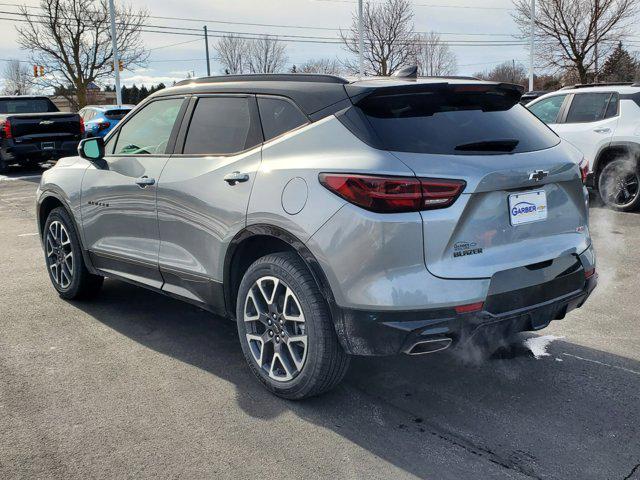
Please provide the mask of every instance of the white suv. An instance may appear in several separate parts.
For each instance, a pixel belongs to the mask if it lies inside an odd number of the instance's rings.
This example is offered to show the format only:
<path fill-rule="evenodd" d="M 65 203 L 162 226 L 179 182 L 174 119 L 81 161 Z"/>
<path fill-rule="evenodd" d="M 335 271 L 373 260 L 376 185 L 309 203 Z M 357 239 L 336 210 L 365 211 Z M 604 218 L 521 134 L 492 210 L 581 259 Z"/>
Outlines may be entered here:
<path fill-rule="evenodd" d="M 624 211 L 636 210 L 640 205 L 640 174 L 638 166 L 640 157 L 640 83 L 632 84 L 621 84 L 578 85 L 547 94 L 529 103 L 527 107 L 561 137 L 576 146 L 583 154 L 588 165 L 587 185 L 598 190 L 604 202 L 613 209 Z"/>

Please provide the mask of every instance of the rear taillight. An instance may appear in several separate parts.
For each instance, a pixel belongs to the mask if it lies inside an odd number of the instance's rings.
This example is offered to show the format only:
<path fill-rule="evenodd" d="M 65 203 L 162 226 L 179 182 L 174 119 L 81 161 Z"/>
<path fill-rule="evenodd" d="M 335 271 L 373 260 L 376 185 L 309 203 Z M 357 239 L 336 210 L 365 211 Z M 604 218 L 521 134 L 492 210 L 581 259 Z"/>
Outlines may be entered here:
<path fill-rule="evenodd" d="M 420 179 L 413 177 L 388 177 L 353 174 L 321 173 L 319 177 L 320 183 L 328 189 L 351 203 L 368 210 L 380 213 L 393 213 L 428 210 L 447 207 L 453 204 L 464 188 L 466 182 L 459 180 L 435 179 L 426 178 Z"/>
<path fill-rule="evenodd" d="M 4 138 L 8 139 L 12 138 L 11 124 L 9 118 L 2 123 L 2 130 Z"/>
<path fill-rule="evenodd" d="M 85 126 L 84 121 L 81 116 L 79 120 L 80 135 L 84 135 L 85 133 Z"/>
<path fill-rule="evenodd" d="M 461 314 L 470 313 L 480 311 L 483 309 L 484 302 L 475 302 L 477 303 L 463 305 L 459 305 L 454 307 L 457 314 Z"/>
<path fill-rule="evenodd" d="M 589 171 L 589 163 L 587 159 L 583 157 L 579 164 L 582 182 L 586 183 L 587 178 Z"/>
<path fill-rule="evenodd" d="M 585 279 L 588 279 L 592 277 L 596 274 L 596 270 L 595 267 L 588 270 L 585 270 Z"/>
<path fill-rule="evenodd" d="M 98 131 L 102 131 L 107 129 L 111 126 L 110 122 L 103 121 L 103 122 L 98 123 Z"/>

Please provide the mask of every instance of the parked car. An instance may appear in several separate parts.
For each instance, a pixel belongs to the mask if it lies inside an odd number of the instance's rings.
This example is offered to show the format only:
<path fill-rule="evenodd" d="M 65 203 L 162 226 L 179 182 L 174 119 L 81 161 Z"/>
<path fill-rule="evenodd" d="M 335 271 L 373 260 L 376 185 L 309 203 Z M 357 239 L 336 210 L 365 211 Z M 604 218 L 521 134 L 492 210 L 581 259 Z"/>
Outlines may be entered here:
<path fill-rule="evenodd" d="M 136 106 L 132 105 L 91 105 L 85 107 L 78 112 L 83 119 L 85 126 L 85 137 L 91 137 L 105 136 Z"/>
<path fill-rule="evenodd" d="M 547 91 L 543 90 L 532 90 L 534 91 L 529 91 L 524 93 L 521 98 L 520 103 L 524 105 L 548 93 Z"/>
<path fill-rule="evenodd" d="M 550 126 L 556 133 L 579 149 L 588 161 L 588 171 L 587 184 L 597 190 L 605 203 L 613 209 L 621 211 L 632 211 L 640 208 L 640 84 L 577 85 L 545 95 L 526 105 L 535 115 Z"/>
<path fill-rule="evenodd" d="M 236 319 L 241 346 L 252 371 L 269 390 L 285 398 L 298 399 L 323 393 L 343 378 L 351 355 L 423 354 L 468 344 L 478 338 L 502 339 L 513 332 L 541 329 L 584 303 L 596 284 L 595 259 L 589 234 L 587 196 L 578 165 L 582 155 L 518 103 L 522 92 L 518 86 L 470 80 L 436 79 L 409 81 L 403 78 L 348 81 L 334 76 L 297 74 L 212 77 L 181 83 L 152 95 L 106 137 L 82 140 L 78 157 L 65 159 L 43 174 L 37 197 L 38 218 L 50 280 L 62 298 L 73 299 L 97 293 L 105 276 L 121 279 L 190 302 L 215 313 Z"/>
<path fill-rule="evenodd" d="M 72 113 L 61 113 L 48 97 L 28 96 L 5 96 L 0 98 L 0 173 L 6 173 L 10 164 L 35 164 L 62 157 L 76 154 L 78 144 L 84 133 L 84 125 L 79 115 Z"/>

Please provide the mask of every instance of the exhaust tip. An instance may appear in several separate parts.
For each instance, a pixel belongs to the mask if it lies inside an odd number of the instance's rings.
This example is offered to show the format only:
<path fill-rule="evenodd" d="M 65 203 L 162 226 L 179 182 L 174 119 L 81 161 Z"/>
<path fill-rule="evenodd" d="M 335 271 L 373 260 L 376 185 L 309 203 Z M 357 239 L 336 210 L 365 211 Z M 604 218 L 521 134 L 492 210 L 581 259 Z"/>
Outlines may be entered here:
<path fill-rule="evenodd" d="M 408 348 L 405 353 L 409 355 L 420 355 L 433 353 L 441 351 L 447 349 L 452 343 L 452 339 L 447 337 L 442 338 L 432 339 L 418 341 Z"/>

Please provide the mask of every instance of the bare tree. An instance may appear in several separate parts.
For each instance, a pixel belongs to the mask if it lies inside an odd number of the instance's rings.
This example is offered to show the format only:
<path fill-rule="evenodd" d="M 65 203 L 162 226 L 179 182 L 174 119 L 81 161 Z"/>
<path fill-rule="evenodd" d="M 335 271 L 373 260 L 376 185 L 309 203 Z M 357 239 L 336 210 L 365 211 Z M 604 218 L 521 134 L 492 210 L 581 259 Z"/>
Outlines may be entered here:
<path fill-rule="evenodd" d="M 247 48 L 247 39 L 234 34 L 229 34 L 221 37 L 213 47 L 216 53 L 215 58 L 229 74 L 243 74 L 245 63 L 245 56 Z"/>
<path fill-rule="evenodd" d="M 486 80 L 524 85 L 527 81 L 527 69 L 521 63 L 513 61 L 507 61 L 498 65 L 491 70 L 475 74 L 476 77 Z"/>
<path fill-rule="evenodd" d="M 415 61 L 417 50 L 416 36 L 414 32 L 412 7 L 408 0 L 386 0 L 382 3 L 365 3 L 363 11 L 364 48 L 363 55 L 366 73 L 378 76 L 388 76 L 409 63 Z M 347 51 L 357 55 L 359 50 L 358 33 L 358 16 L 356 12 L 352 16 L 352 24 L 347 32 L 340 31 L 341 38 Z M 346 68 L 354 73 L 358 71 L 357 61 L 348 60 L 344 62 Z"/>
<path fill-rule="evenodd" d="M 335 59 L 325 58 L 316 59 L 310 60 L 304 63 L 297 71 L 303 73 L 316 73 L 334 75 L 339 75 L 342 69 L 340 63 Z"/>
<path fill-rule="evenodd" d="M 457 71 L 457 60 L 456 56 L 447 44 L 443 42 L 438 34 L 434 32 L 431 32 L 426 34 L 420 35 L 417 59 L 420 74 L 426 76 L 438 76 L 455 75 Z"/>
<path fill-rule="evenodd" d="M 286 50 L 286 46 L 276 37 L 265 35 L 260 38 L 249 40 L 246 57 L 246 68 L 251 73 L 276 73 L 283 70 L 287 61 Z"/>
<path fill-rule="evenodd" d="M 32 81 L 28 67 L 15 58 L 7 61 L 2 75 L 4 82 L 3 93 L 7 95 L 27 95 L 31 93 L 32 89 Z"/>
<path fill-rule="evenodd" d="M 31 61 L 35 64 L 45 66 L 45 76 L 37 82 L 42 86 L 54 88 L 66 92 L 65 96 L 75 108 L 82 108 L 87 102 L 87 87 L 91 84 L 112 75 L 113 54 L 110 31 L 110 20 L 107 0 L 40 0 L 41 14 L 21 6 L 21 12 L 27 22 L 17 27 L 19 45 L 30 52 Z M 146 10 L 135 10 L 130 6 L 119 6 L 116 10 L 117 20 L 116 24 L 119 58 L 127 69 L 145 64 L 148 55 L 142 41 L 141 32 L 147 17 Z"/>
<path fill-rule="evenodd" d="M 605 58 L 622 38 L 631 24 L 635 21 L 634 17 L 638 9 L 638 0 L 538 0 L 535 21 L 536 30 L 535 37 L 537 44 L 537 57 L 543 67 L 553 67 L 559 70 L 575 69 L 581 82 L 586 83 L 589 79 L 588 71 L 596 64 L 595 49 L 599 50 L 598 55 Z M 512 0 L 516 10 L 514 17 L 522 32 L 522 37 L 528 37 L 530 25 L 530 0 Z"/>

